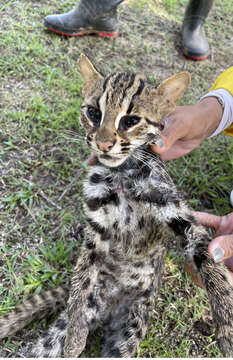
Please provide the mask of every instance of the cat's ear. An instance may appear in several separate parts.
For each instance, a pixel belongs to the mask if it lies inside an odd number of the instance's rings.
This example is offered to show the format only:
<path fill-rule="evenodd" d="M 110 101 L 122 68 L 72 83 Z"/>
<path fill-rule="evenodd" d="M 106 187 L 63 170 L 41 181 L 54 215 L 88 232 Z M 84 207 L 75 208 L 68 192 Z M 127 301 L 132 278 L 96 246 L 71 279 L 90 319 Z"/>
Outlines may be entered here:
<path fill-rule="evenodd" d="M 175 109 L 176 103 L 186 90 L 190 82 L 191 78 L 189 72 L 181 72 L 165 80 L 161 83 L 159 87 L 154 90 L 154 96 L 158 105 L 158 110 L 160 114 L 161 119 L 166 116 L 170 113 Z"/>
<path fill-rule="evenodd" d="M 86 55 L 82 54 L 81 54 L 79 59 L 78 62 L 80 69 L 81 74 L 84 82 L 84 85 L 83 90 L 85 94 L 85 89 L 87 89 L 89 87 L 93 87 L 93 86 L 98 80 L 102 80 L 104 78 L 103 77 L 100 72 L 96 69 L 94 65 Z"/>
<path fill-rule="evenodd" d="M 182 72 L 170 77 L 162 82 L 158 88 L 158 94 L 166 101 L 168 101 L 175 104 L 184 93 L 186 90 L 190 82 L 191 78 L 190 74 L 187 72 Z"/>

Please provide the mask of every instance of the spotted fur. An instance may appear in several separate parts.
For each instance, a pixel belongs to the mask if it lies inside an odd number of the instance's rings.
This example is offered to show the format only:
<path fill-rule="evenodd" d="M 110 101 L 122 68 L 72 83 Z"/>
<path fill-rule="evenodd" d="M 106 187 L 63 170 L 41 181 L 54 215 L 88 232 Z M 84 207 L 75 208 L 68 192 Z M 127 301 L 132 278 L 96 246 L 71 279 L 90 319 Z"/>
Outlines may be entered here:
<path fill-rule="evenodd" d="M 86 57 L 81 56 L 80 66 L 84 81 L 83 95 L 84 101 L 81 110 L 81 121 L 86 131 L 87 142 L 98 158 L 96 165 L 91 167 L 83 186 L 84 206 L 88 224 L 85 234 L 80 256 L 74 271 L 67 309 L 58 318 L 50 328 L 47 334 L 31 346 L 27 346 L 22 352 L 24 356 L 37 357 L 78 357 L 85 348 L 88 334 L 100 327 L 103 331 L 103 344 L 100 357 L 133 357 L 145 335 L 160 287 L 166 253 L 171 236 L 182 239 L 181 243 L 189 259 L 193 260 L 199 271 L 211 305 L 219 347 L 224 355 L 233 357 L 233 332 L 232 323 L 233 289 L 228 279 L 227 270 L 223 264 L 214 264 L 208 255 L 207 249 L 210 238 L 206 229 L 196 222 L 191 212 L 178 192 L 159 157 L 150 152 L 148 145 L 159 139 L 161 128 L 160 119 L 174 109 L 175 103 L 185 90 L 189 82 L 189 74 L 181 73 L 170 78 L 157 87 L 150 86 L 142 76 L 128 73 L 117 73 L 104 78 Z M 19 318 L 17 309 L 12 315 L 0 318 L 0 329 L 5 328 L 4 337 L 19 329 L 21 325 L 16 325 Z M 22 311 L 24 320 L 33 318 L 25 305 Z"/>

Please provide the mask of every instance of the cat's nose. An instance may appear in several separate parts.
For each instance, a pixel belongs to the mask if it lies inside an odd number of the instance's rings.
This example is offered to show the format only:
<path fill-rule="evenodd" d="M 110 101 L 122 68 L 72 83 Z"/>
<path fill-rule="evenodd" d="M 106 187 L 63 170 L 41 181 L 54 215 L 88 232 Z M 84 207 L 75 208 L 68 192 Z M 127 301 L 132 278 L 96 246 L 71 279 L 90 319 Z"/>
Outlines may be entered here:
<path fill-rule="evenodd" d="M 100 150 L 104 152 L 107 152 L 111 150 L 115 144 L 116 142 L 116 140 L 112 140 L 114 141 L 104 141 L 106 142 L 100 141 L 96 141 L 96 143 L 99 149 Z"/>

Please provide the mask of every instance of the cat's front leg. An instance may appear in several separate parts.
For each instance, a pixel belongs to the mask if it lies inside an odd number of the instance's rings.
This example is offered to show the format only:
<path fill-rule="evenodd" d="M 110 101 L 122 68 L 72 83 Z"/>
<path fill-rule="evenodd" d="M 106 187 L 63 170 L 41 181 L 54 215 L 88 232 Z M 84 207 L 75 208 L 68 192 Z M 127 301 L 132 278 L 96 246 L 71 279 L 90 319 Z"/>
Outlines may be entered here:
<path fill-rule="evenodd" d="M 233 287 L 230 281 L 228 271 L 223 263 L 215 263 L 208 253 L 208 245 L 211 239 L 207 229 L 197 222 L 192 213 L 192 212 L 180 198 L 177 192 L 172 187 L 168 187 L 165 183 L 163 186 L 150 186 L 146 191 L 141 193 L 138 197 L 139 200 L 145 202 L 147 208 L 156 221 L 162 222 L 167 228 L 171 230 L 183 240 L 179 243 L 182 245 L 189 260 L 192 260 L 199 272 L 210 302 L 214 321 L 216 328 L 217 341 L 220 349 L 225 356 L 233 357 Z"/>
<path fill-rule="evenodd" d="M 186 231 L 186 235 L 188 243 L 187 250 L 189 251 L 189 255 L 193 255 L 193 261 L 200 274 L 203 283 L 207 293 L 211 306 L 212 314 L 216 329 L 217 342 L 220 349 L 224 356 L 231 357 L 233 356 L 233 288 L 229 274 L 229 273 L 224 263 L 215 263 L 208 253 L 208 244 L 206 244 L 206 240 L 212 240 L 207 231 L 207 230 L 200 225 L 193 225 Z"/>
<path fill-rule="evenodd" d="M 168 221 L 168 226 L 184 238 L 183 244 L 188 258 L 193 261 L 200 274 L 201 278 L 211 305 L 212 314 L 216 329 L 217 342 L 221 351 L 224 356 L 231 357 L 233 356 L 233 286 L 232 286 L 228 271 L 224 263 L 215 263 L 208 253 L 208 245 L 211 240 L 211 237 L 206 229 L 195 220 L 191 213 L 191 211 L 186 208 L 183 212 L 178 211 L 178 216 Z"/>

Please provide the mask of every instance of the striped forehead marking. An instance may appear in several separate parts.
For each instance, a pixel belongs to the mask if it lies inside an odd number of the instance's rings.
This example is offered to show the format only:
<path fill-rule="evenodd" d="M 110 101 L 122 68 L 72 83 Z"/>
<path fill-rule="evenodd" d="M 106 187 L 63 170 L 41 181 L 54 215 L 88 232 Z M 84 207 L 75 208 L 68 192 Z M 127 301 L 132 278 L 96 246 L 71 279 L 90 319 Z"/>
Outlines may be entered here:
<path fill-rule="evenodd" d="M 141 75 L 132 73 L 133 74 L 127 73 L 117 73 L 105 79 L 103 89 L 106 94 L 104 98 L 102 95 L 101 99 L 107 103 L 108 103 L 109 98 L 113 103 L 117 101 L 118 106 L 122 106 L 124 111 L 127 106 L 126 112 L 127 111 L 128 115 L 132 110 L 134 106 L 134 102 L 138 96 L 140 96 L 145 86 L 145 82 Z"/>

